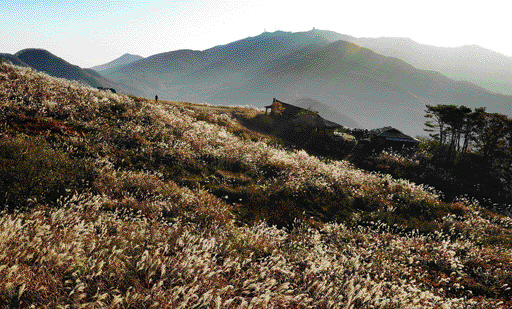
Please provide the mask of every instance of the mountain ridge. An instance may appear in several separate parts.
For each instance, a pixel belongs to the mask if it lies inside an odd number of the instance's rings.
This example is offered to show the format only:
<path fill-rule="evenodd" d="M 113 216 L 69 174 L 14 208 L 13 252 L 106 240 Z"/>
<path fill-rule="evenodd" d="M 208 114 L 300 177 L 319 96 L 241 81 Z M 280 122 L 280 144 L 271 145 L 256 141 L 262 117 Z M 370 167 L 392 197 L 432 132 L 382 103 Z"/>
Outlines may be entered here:
<path fill-rule="evenodd" d="M 30 67 L 38 71 L 43 72 L 51 76 L 61 78 L 78 81 L 93 87 L 111 88 L 123 94 L 133 94 L 130 88 L 124 85 L 109 79 L 100 74 L 94 70 L 81 68 L 78 66 L 72 64 L 44 49 L 36 48 L 28 48 L 19 51 L 13 55 L 8 54 L 4 54 L 13 64 Z"/>
<path fill-rule="evenodd" d="M 437 71 L 448 77 L 458 80 L 474 83 L 483 87 L 491 91 L 508 95 L 512 95 L 512 57 L 505 55 L 477 45 L 464 45 L 456 47 L 447 47 L 433 46 L 420 43 L 408 38 L 392 38 L 383 37 L 379 38 L 359 38 L 353 41 L 355 43 L 375 51 L 383 55 L 397 57 L 411 64 L 420 69 L 424 69 Z"/>
<path fill-rule="evenodd" d="M 99 65 L 89 68 L 98 72 L 99 72 L 121 65 L 129 64 L 130 63 L 144 58 L 144 57 L 127 53 L 126 53 L 121 56 L 107 63 L 100 65 Z"/>

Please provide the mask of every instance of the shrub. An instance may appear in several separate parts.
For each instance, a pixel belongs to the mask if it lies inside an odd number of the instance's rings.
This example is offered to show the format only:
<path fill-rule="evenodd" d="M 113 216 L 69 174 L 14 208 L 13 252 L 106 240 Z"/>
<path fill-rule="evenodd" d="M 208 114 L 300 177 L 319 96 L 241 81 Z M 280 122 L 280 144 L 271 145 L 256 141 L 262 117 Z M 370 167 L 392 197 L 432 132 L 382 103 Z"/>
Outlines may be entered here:
<path fill-rule="evenodd" d="M 6 137 L 0 138 L 0 209 L 7 209 L 12 210 L 43 202 L 54 204 L 58 198 L 66 194 L 66 189 L 75 189 L 84 178 L 85 174 L 79 161 L 70 158 L 64 151 L 53 149 L 45 139 L 25 136 L 19 136 L 12 138 Z"/>

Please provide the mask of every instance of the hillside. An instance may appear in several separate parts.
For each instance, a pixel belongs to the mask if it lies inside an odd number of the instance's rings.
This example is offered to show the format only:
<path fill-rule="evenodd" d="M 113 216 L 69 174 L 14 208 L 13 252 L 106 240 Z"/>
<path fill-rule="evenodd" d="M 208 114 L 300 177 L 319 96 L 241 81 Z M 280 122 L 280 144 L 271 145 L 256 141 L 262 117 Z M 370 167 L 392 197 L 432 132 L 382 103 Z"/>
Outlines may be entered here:
<path fill-rule="evenodd" d="M 127 94 L 131 93 L 128 87 L 108 79 L 93 70 L 87 69 L 83 69 L 75 65 L 73 65 L 45 50 L 39 49 L 24 49 L 13 55 L 4 54 L 6 59 L 17 65 L 23 65 L 28 66 L 39 71 L 44 72 L 52 76 L 76 81 L 95 87 L 112 88 L 121 93 Z"/>
<path fill-rule="evenodd" d="M 494 92 L 512 96 L 512 57 L 507 56 L 475 45 L 455 47 L 438 47 L 419 43 L 407 38 L 395 38 L 385 37 L 383 38 L 358 38 L 352 41 L 352 42 L 370 49 L 380 54 L 387 56 L 396 57 L 420 69 L 430 70 L 439 72 L 448 77 L 454 79 L 473 83 Z"/>
<path fill-rule="evenodd" d="M 249 130 L 235 119 L 252 119 L 263 113 L 256 109 L 175 102 L 160 102 L 105 92 L 23 68 L 0 63 L 0 208 L 0 307 L 52 307 L 172 308 L 182 307 L 227 308 L 510 308 L 512 271 L 511 217 L 496 214 L 480 207 L 477 202 L 462 199 L 453 203 L 443 202 L 433 188 L 359 169 L 347 161 L 315 157 L 302 150 L 284 147 L 277 138 Z"/>
<path fill-rule="evenodd" d="M 456 81 L 434 71 L 422 70 L 399 59 L 382 55 L 352 43 L 356 38 L 325 31 L 314 30 L 294 33 L 284 32 L 266 33 L 202 51 L 180 50 L 152 56 L 112 70 L 102 71 L 108 78 L 124 83 L 138 90 L 137 95 L 151 98 L 155 95 L 167 100 L 181 100 L 222 105 L 252 105 L 261 107 L 268 104 L 274 97 L 289 101 L 309 98 L 327 105 L 338 113 L 344 115 L 364 127 L 369 129 L 391 125 L 411 135 L 423 134 L 423 111 L 426 104 L 451 104 L 475 107 L 487 107 L 488 111 L 512 115 L 512 97 L 493 93 L 477 85 L 464 81 Z"/>

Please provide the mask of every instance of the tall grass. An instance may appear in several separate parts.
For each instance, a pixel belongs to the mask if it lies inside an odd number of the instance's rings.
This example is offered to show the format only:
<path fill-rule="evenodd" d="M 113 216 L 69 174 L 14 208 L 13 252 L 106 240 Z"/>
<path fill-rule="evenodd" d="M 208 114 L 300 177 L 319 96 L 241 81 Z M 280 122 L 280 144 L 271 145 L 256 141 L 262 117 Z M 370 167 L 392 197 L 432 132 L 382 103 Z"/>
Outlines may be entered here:
<path fill-rule="evenodd" d="M 200 111 L 183 104 L 159 103 L 95 90 L 29 70 L 2 64 L 0 68 L 0 107 L 3 169 L 2 178 L 4 205 L 14 210 L 0 215 L 0 307 L 73 308 L 388 308 L 509 308 L 512 304 L 509 284 L 512 272 L 510 241 L 512 222 L 510 218 L 492 213 L 467 200 L 444 204 L 433 189 L 383 174 L 363 171 L 347 162 L 321 159 L 305 152 L 278 147 L 244 129 L 231 115 Z M 23 192 L 8 188 L 12 178 L 25 187 Z"/>

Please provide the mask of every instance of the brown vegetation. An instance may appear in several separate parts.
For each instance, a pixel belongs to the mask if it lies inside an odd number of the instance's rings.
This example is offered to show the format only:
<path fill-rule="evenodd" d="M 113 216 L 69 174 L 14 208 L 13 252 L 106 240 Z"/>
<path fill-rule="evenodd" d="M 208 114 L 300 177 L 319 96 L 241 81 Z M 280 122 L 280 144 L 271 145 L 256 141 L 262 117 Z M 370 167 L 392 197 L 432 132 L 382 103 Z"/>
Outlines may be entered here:
<path fill-rule="evenodd" d="M 471 201 L 442 202 L 433 189 L 387 175 L 360 170 L 348 162 L 318 158 L 303 151 L 281 147 L 276 139 L 248 130 L 233 118 L 254 117 L 259 111 L 237 108 L 218 108 L 183 103 L 161 102 L 103 92 L 9 65 L 0 64 L 1 173 L 0 258 L 0 307 L 13 308 L 107 307 L 114 308 L 171 308 L 188 307 L 221 308 L 447 308 L 459 307 L 506 308 L 512 305 L 509 284 L 512 277 L 510 239 L 512 224 L 511 218 L 487 211 Z"/>

